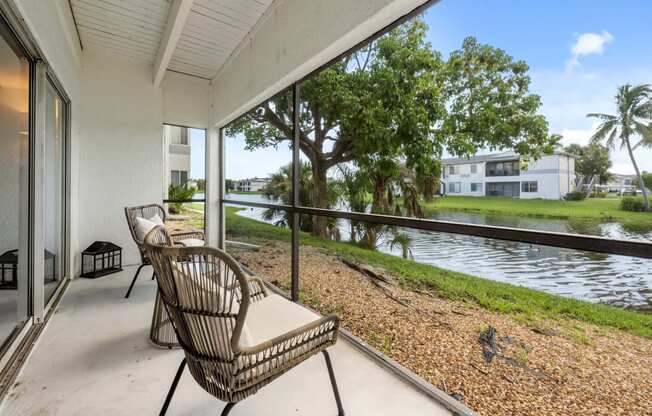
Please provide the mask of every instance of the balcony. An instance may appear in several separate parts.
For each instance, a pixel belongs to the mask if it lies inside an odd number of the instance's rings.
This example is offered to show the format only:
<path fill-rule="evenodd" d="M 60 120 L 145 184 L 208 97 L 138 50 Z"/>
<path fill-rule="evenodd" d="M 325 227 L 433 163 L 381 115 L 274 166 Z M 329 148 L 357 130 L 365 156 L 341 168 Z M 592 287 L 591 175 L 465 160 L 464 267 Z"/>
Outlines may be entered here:
<path fill-rule="evenodd" d="M 143 279 L 136 285 L 130 299 L 123 299 L 125 288 L 129 283 L 135 269 L 131 266 L 122 273 L 98 280 L 81 279 L 72 282 L 52 319 L 44 330 L 28 361 L 0 409 L 0 413 L 6 416 L 96 414 L 129 415 L 154 414 L 161 406 L 182 355 L 182 351 L 157 348 L 147 341 L 156 286 L 150 279 Z M 333 364 L 346 412 L 351 415 L 452 415 L 446 407 L 371 358 L 346 339 L 342 337 L 332 349 Z M 330 387 L 327 371 L 321 356 L 315 356 L 238 405 L 232 412 L 240 416 L 294 414 L 303 415 L 334 415 L 337 411 Z M 182 378 L 169 410 L 169 415 L 216 415 L 224 405 L 202 390 L 187 372 Z"/>

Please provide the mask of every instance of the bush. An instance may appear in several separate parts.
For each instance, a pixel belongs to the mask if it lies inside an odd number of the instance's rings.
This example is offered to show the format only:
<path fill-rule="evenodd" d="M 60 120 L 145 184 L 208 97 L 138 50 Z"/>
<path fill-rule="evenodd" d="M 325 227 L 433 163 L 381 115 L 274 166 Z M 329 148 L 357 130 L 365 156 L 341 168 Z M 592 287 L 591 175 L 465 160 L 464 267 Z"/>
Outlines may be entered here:
<path fill-rule="evenodd" d="M 620 203 L 620 209 L 624 211 L 639 212 L 644 212 L 645 210 L 644 202 L 642 197 L 623 197 Z"/>
<path fill-rule="evenodd" d="M 578 191 L 574 191 L 569 193 L 564 197 L 565 200 L 570 201 L 580 201 L 585 199 L 586 197 L 585 193 Z"/>
<path fill-rule="evenodd" d="M 607 192 L 599 191 L 595 191 L 591 193 L 591 198 L 605 198 L 609 195 L 608 194 Z"/>
<path fill-rule="evenodd" d="M 181 186 L 176 186 L 170 183 L 168 194 L 168 199 L 173 200 L 182 200 L 191 199 L 197 191 L 197 189 L 193 187 Z M 183 204 L 181 203 L 170 203 L 168 207 L 168 211 L 172 214 L 180 214 L 182 210 Z"/>

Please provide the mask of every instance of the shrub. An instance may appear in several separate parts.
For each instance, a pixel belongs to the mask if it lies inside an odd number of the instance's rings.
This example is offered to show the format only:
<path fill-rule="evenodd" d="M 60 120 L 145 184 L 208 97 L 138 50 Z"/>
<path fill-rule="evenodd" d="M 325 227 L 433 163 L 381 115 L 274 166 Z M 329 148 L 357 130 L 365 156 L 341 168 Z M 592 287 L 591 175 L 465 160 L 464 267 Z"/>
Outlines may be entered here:
<path fill-rule="evenodd" d="M 645 211 L 644 201 L 642 197 L 623 197 L 620 203 L 620 209 L 624 211 L 641 212 Z"/>
<path fill-rule="evenodd" d="M 591 198 L 605 198 L 609 195 L 608 194 L 607 192 L 599 191 L 595 191 L 591 193 Z"/>
<path fill-rule="evenodd" d="M 197 191 L 197 189 L 193 187 L 181 186 L 176 186 L 170 183 L 168 194 L 168 198 L 171 200 L 180 200 L 191 199 Z M 180 214 L 182 210 L 183 204 L 181 203 L 169 203 L 168 209 L 171 214 Z"/>
<path fill-rule="evenodd" d="M 585 193 L 578 191 L 574 191 L 569 193 L 564 197 L 565 200 L 570 201 L 580 201 L 585 199 L 586 197 Z"/>

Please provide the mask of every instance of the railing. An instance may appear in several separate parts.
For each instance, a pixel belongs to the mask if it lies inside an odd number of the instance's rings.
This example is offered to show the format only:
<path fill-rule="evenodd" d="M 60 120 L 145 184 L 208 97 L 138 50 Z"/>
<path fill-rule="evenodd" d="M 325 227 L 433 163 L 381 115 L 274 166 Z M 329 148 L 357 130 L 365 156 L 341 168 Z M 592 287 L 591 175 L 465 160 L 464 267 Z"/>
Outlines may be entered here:
<path fill-rule="evenodd" d="M 225 198 L 221 200 L 222 204 L 228 204 L 237 206 L 280 210 L 289 213 L 295 219 L 290 226 L 292 230 L 291 248 L 292 252 L 291 279 L 291 296 L 296 302 L 299 298 L 299 230 L 295 225 L 301 215 L 320 216 L 383 225 L 387 225 L 429 231 L 477 237 L 560 248 L 641 258 L 652 259 L 652 242 L 635 240 L 620 240 L 594 236 L 493 226 L 472 224 L 426 219 L 333 210 L 298 206 L 282 205 L 253 202 Z"/>

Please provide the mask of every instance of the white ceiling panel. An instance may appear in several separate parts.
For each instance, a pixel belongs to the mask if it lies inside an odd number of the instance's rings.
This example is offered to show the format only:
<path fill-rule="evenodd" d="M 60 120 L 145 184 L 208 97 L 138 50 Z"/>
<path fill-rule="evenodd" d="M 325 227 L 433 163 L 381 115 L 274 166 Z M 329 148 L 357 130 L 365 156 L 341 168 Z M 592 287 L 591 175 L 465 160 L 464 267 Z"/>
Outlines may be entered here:
<path fill-rule="evenodd" d="M 194 0 L 190 11 L 167 68 L 168 69 L 210 79 L 218 72 L 245 37 L 255 26 L 270 6 L 273 0 Z M 171 9 L 171 0 L 70 0 L 75 20 L 84 48 L 90 49 L 100 47 L 135 60 L 153 63 L 156 59 L 166 27 Z"/>

